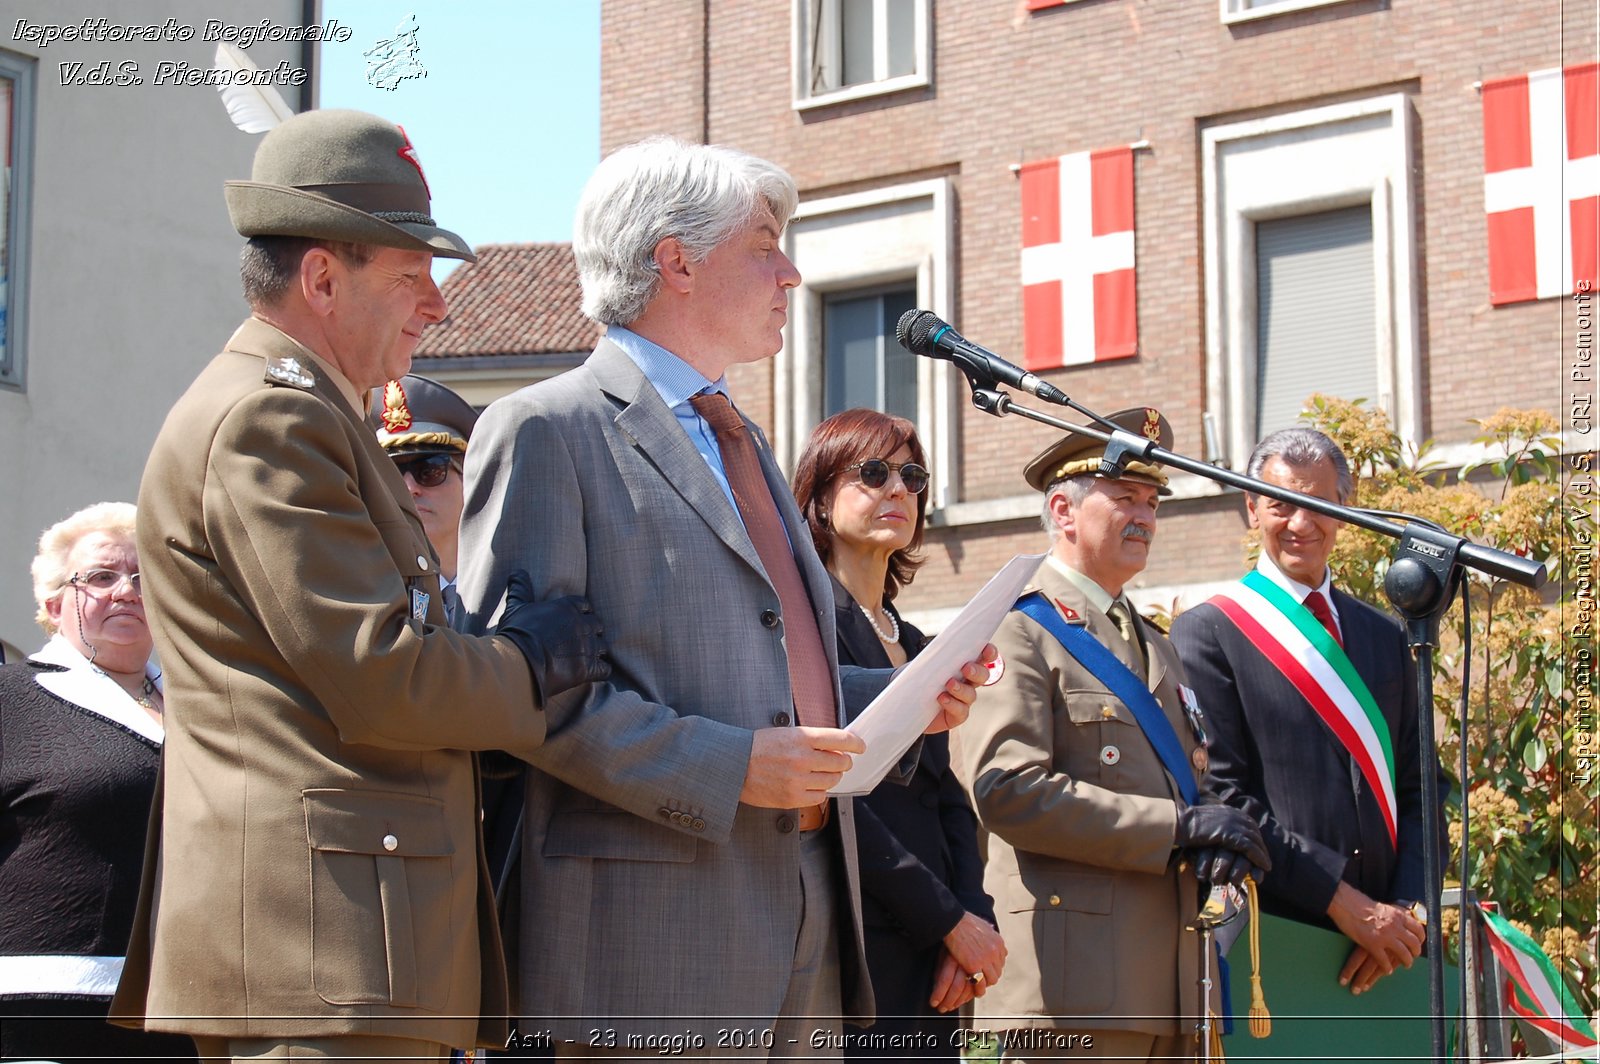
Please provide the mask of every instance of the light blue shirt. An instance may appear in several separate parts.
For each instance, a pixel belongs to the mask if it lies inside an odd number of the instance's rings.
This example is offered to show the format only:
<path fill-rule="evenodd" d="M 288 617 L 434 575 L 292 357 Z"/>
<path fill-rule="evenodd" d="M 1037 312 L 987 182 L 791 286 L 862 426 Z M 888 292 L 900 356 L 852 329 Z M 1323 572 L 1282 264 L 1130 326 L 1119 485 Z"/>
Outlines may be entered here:
<path fill-rule="evenodd" d="M 672 412 L 694 446 L 704 459 L 735 512 L 739 512 L 730 487 L 714 430 L 692 407 L 690 399 L 704 392 L 717 392 L 728 396 L 725 377 L 713 382 L 673 353 L 622 326 L 609 325 L 606 335 L 632 359 Z"/>

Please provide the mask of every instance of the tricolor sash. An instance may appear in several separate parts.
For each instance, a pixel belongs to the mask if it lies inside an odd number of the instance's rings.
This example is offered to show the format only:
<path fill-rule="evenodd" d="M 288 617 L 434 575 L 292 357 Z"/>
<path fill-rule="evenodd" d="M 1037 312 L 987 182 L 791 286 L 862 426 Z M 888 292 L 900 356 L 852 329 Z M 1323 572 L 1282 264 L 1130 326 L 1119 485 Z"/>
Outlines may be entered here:
<path fill-rule="evenodd" d="M 1039 624 L 1062 644 L 1064 648 L 1132 712 L 1140 728 L 1176 784 L 1185 802 L 1193 806 L 1198 800 L 1198 791 L 1193 772 L 1171 723 L 1147 686 L 1108 649 L 1084 628 L 1068 625 L 1042 593 L 1032 592 L 1019 599 L 1015 607 Z"/>
<path fill-rule="evenodd" d="M 1232 588 L 1209 599 L 1305 699 L 1344 746 L 1379 800 L 1392 846 L 1397 842 L 1397 804 L 1392 742 L 1387 723 L 1365 683 L 1338 642 L 1302 604 L 1261 572 L 1253 571 Z"/>

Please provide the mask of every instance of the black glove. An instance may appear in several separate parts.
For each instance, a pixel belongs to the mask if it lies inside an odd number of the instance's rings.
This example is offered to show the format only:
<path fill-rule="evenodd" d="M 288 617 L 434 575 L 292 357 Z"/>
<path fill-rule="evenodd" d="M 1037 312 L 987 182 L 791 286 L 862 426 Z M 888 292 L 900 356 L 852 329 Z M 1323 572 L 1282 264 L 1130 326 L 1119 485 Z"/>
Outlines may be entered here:
<path fill-rule="evenodd" d="M 503 619 L 493 633 L 510 639 L 526 658 L 541 704 L 571 688 L 608 678 L 611 672 L 601 625 L 587 599 L 577 595 L 546 601 L 535 601 L 531 580 L 526 572 L 518 569 L 509 575 Z"/>
<path fill-rule="evenodd" d="M 1209 803 L 1183 807 L 1178 813 L 1175 841 L 1178 848 L 1189 852 L 1197 878 L 1216 884 L 1225 882 L 1242 887 L 1245 878 L 1252 875 L 1259 881 L 1271 865 L 1257 823 L 1247 814 L 1231 806 Z"/>

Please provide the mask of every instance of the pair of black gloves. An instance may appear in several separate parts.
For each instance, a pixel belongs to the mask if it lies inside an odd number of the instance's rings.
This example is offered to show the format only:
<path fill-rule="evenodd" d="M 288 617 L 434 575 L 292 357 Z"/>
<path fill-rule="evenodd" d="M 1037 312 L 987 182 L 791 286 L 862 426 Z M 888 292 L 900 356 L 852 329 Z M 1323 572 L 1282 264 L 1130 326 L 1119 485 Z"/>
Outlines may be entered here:
<path fill-rule="evenodd" d="M 1188 855 L 1197 878 L 1215 885 L 1226 883 L 1242 888 L 1248 876 L 1259 882 L 1272 867 L 1258 825 L 1248 814 L 1239 809 L 1211 801 L 1179 808 L 1175 836 L 1175 846 Z"/>
<path fill-rule="evenodd" d="M 609 678 L 611 670 L 601 624 L 586 597 L 572 596 L 537 602 L 528 573 L 518 569 L 509 576 L 504 614 L 493 634 L 508 638 L 526 658 L 541 704 L 568 689 Z"/>

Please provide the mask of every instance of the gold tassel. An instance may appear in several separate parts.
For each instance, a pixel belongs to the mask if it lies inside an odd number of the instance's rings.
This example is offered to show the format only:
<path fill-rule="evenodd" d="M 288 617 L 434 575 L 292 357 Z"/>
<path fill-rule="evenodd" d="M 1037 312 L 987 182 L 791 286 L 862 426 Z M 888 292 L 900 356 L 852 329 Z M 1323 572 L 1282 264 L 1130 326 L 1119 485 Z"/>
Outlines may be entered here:
<path fill-rule="evenodd" d="M 1225 1056 L 1223 1044 L 1220 1018 L 1212 1013 L 1209 1039 L 1210 1043 L 1210 1060 L 1217 1064 L 1225 1064 Z"/>
<path fill-rule="evenodd" d="M 1260 917 L 1257 885 L 1253 877 L 1246 877 L 1245 883 L 1248 895 L 1250 952 L 1252 965 L 1251 984 L 1251 1004 L 1249 1014 L 1249 1029 L 1253 1038 L 1264 1039 L 1271 1035 L 1271 1017 L 1266 1005 L 1261 980 L 1261 966 L 1259 941 L 1260 927 Z"/>

